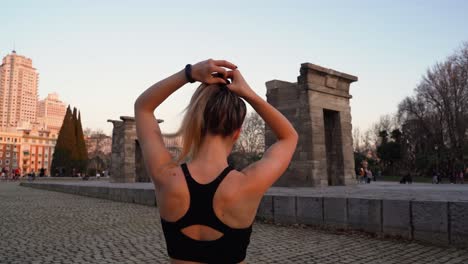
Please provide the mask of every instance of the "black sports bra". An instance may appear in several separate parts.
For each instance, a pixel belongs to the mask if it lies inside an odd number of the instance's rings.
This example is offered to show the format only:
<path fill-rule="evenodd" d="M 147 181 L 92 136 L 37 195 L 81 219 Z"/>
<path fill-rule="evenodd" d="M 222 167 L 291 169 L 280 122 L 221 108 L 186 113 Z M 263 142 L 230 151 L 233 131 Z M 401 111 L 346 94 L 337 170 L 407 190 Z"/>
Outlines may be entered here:
<path fill-rule="evenodd" d="M 161 218 L 161 221 L 167 247 L 168 255 L 172 258 L 180 260 L 193 261 L 207 263 L 239 263 L 245 259 L 247 248 L 249 244 L 252 230 L 252 225 L 244 229 L 231 228 L 219 220 L 213 209 L 213 197 L 219 185 L 225 177 L 233 168 L 229 166 L 222 171 L 220 175 L 211 182 L 207 184 L 201 184 L 195 181 L 191 176 L 186 163 L 181 165 L 188 187 L 190 195 L 190 205 L 186 214 L 181 218 L 174 222 L 168 222 Z M 181 232 L 182 229 L 194 225 L 202 225 L 210 227 L 224 234 L 218 239 L 210 241 L 203 241 L 192 239 Z"/>

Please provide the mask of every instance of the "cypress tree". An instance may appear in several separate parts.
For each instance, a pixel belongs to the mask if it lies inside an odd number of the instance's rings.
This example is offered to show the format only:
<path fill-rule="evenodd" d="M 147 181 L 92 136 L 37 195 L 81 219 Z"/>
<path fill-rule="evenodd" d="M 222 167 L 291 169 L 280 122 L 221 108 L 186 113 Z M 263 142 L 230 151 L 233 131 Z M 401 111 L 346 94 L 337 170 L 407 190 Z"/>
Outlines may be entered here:
<path fill-rule="evenodd" d="M 51 167 L 52 171 L 52 174 L 54 174 L 57 168 L 58 170 L 65 169 L 65 174 L 71 175 L 73 151 L 73 149 L 76 144 L 76 139 L 72 114 L 70 106 L 68 106 L 57 140 L 54 151 L 52 163 Z"/>
<path fill-rule="evenodd" d="M 78 162 L 78 167 L 81 172 L 85 172 L 86 170 L 88 158 L 85 140 L 81 122 L 81 115 L 82 114 L 78 113 L 78 118 L 77 118 L 75 127 L 76 129 L 76 139 L 77 145 L 76 143 L 77 149 L 78 157 L 77 164 Z"/>
<path fill-rule="evenodd" d="M 77 127 L 76 122 L 77 124 L 77 110 L 74 106 L 73 110 L 71 122 L 72 126 L 72 133 L 73 141 L 70 142 L 71 152 L 71 163 L 72 171 L 74 168 L 76 173 L 80 171 L 79 166 L 79 153 L 77 145 L 77 132 L 76 134 Z"/>

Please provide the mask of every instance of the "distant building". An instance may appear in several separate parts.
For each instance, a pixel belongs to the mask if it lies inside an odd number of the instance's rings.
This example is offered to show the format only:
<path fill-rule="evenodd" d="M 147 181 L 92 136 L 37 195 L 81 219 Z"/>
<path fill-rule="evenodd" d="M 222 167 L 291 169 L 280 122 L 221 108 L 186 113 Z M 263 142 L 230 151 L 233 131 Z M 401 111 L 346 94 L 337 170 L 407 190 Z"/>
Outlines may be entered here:
<path fill-rule="evenodd" d="M 61 127 L 63 122 L 66 111 L 66 104 L 60 101 L 57 93 L 51 93 L 44 99 L 39 101 L 37 107 L 37 123 L 43 128 L 57 134 Z"/>
<path fill-rule="evenodd" d="M 10 128 L 0 132 L 0 168 L 5 168 L 10 171 L 14 169 L 19 168 L 22 174 L 32 171 L 38 173 L 41 168 L 46 169 L 46 175 L 50 175 L 50 169 L 55 145 L 57 139 L 56 135 L 51 135 L 50 131 L 32 129 L 22 129 Z"/>
<path fill-rule="evenodd" d="M 13 127 L 17 127 L 20 122 L 36 122 L 36 116 L 38 97 L 38 83 L 39 75 L 36 70 L 32 65 L 32 59 L 16 54 L 16 50 L 4 57 L 0 66 L 0 128 Z"/>

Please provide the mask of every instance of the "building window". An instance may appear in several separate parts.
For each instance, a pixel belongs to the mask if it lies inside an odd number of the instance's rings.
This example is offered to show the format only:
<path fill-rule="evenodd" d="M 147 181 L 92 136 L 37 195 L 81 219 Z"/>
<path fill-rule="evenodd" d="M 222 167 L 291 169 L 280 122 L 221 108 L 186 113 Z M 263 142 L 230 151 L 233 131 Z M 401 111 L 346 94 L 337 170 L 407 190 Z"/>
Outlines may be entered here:
<path fill-rule="evenodd" d="M 0 165 L 2 165 L 3 160 L 0 160 Z"/>
<path fill-rule="evenodd" d="M 8 160 L 5 160 L 5 165 L 9 165 L 10 161 L 11 160 L 6 159 Z"/>

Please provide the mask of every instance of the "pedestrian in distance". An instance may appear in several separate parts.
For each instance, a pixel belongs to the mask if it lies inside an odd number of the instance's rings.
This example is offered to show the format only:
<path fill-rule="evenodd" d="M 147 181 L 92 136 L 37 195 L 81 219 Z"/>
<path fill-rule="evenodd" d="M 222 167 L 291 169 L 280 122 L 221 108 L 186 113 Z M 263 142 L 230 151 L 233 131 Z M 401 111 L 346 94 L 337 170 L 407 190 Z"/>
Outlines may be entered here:
<path fill-rule="evenodd" d="M 438 184 L 438 174 L 435 172 L 433 172 L 432 179 L 432 184 Z"/>
<path fill-rule="evenodd" d="M 366 182 L 368 185 L 371 181 L 372 179 L 373 181 L 373 174 L 371 170 L 370 169 L 366 169 Z"/>
<path fill-rule="evenodd" d="M 290 162 L 299 136 L 289 121 L 277 110 L 256 94 L 247 83 L 235 65 L 228 61 L 211 59 L 192 65 L 188 64 L 184 69 L 151 86 L 139 96 L 134 105 L 137 134 L 147 170 L 155 186 L 157 202 L 168 253 L 172 263 L 244 263 L 256 212 L 263 195 L 286 170 Z M 246 105 L 244 100 L 251 105 L 276 135 L 277 141 L 266 151 L 261 160 L 255 162 L 240 171 L 234 170 L 226 160 L 241 132 L 241 127 L 246 114 Z M 173 93 L 189 82 L 202 82 L 194 93 L 186 110 L 179 133 L 183 139 L 183 146 L 180 156 L 174 159 L 164 144 L 160 128 L 154 114 L 154 110 Z"/>

